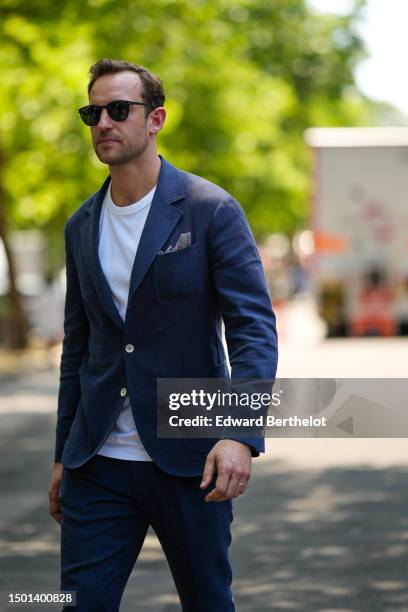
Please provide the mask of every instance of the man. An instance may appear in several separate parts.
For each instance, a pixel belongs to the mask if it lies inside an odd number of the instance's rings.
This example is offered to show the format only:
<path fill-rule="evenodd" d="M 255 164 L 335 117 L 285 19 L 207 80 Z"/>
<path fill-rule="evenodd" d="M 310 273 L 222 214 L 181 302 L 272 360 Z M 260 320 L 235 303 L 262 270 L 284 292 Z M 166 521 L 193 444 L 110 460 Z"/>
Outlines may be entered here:
<path fill-rule="evenodd" d="M 263 438 L 206 439 L 159 438 L 156 433 L 156 380 L 161 377 L 228 378 L 221 325 L 223 319 L 233 378 L 274 378 L 277 358 L 275 321 L 258 252 L 242 208 L 227 192 L 200 177 L 178 170 L 157 153 L 156 136 L 165 123 L 164 95 L 161 80 L 139 66 L 115 60 L 100 60 L 90 69 L 89 105 L 79 110 L 83 122 L 90 126 L 94 149 L 100 161 L 108 165 L 110 174 L 100 189 L 77 209 L 65 225 L 67 285 L 56 438 L 55 465 L 49 491 L 51 515 L 61 524 L 61 590 L 77 591 L 76 610 L 83 612 L 116 612 L 150 524 L 155 531 L 166 555 L 184 612 L 230 612 L 235 609 L 231 592 L 232 573 L 228 558 L 233 500 L 247 489 L 251 468 L 251 458 L 264 450 Z"/>

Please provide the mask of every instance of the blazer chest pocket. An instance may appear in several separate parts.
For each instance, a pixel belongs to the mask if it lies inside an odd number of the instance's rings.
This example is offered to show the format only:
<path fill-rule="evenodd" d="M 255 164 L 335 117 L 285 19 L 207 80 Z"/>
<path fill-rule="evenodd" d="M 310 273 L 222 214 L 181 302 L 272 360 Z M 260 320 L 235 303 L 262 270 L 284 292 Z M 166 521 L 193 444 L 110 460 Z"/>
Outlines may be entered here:
<path fill-rule="evenodd" d="M 171 252 L 158 254 L 155 264 L 155 281 L 156 295 L 159 302 L 164 304 L 189 299 L 197 293 L 199 286 L 199 279 L 200 275 L 199 264 L 199 255 L 198 244 L 196 243 L 188 247 Z"/>

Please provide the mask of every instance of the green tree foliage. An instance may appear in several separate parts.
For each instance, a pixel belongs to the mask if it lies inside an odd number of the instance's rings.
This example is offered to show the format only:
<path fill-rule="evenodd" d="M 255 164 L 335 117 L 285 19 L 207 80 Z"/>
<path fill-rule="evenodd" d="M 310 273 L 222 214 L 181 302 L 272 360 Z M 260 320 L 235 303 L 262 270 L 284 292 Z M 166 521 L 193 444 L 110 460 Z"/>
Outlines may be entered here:
<path fill-rule="evenodd" d="M 372 107 L 356 88 L 352 70 L 363 54 L 362 44 L 354 28 L 362 2 L 358 0 L 351 15 L 343 17 L 312 14 L 304 0 L 220 0 L 216 2 L 201 0 L 66 0 L 60 3 L 47 0 L 3 0 L 0 10 L 2 97 L 0 108 L 0 147 L 5 160 L 4 179 L 5 206 L 9 227 L 41 227 L 49 237 L 51 266 L 59 267 L 62 262 L 62 227 L 67 217 L 92 192 L 97 189 L 108 171 L 93 154 L 88 128 L 81 124 L 76 109 L 87 102 L 86 89 L 90 65 L 100 57 L 122 58 L 145 65 L 160 75 L 166 87 L 168 119 L 159 140 L 159 150 L 173 162 L 218 183 L 235 195 L 244 206 L 258 239 L 275 230 L 291 232 L 305 223 L 309 188 L 309 160 L 303 140 L 304 128 L 314 125 L 361 125 L 373 122 Z"/>

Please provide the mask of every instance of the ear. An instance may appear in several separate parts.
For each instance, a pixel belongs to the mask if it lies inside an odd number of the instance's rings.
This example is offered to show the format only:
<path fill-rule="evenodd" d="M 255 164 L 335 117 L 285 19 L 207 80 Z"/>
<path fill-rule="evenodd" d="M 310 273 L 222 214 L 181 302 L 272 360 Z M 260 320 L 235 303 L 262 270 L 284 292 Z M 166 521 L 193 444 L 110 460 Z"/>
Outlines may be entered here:
<path fill-rule="evenodd" d="M 166 111 L 164 107 L 157 107 L 150 113 L 148 117 L 149 127 L 148 126 L 149 134 L 153 135 L 158 133 L 163 127 L 165 122 L 166 116 Z"/>

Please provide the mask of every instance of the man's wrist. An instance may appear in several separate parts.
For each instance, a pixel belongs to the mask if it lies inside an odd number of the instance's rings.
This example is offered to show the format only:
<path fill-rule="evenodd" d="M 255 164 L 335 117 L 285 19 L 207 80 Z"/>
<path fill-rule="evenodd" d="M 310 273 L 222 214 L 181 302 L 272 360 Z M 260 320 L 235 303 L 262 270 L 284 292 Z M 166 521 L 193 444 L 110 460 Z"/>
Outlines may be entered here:
<path fill-rule="evenodd" d="M 235 442 L 245 446 L 251 450 L 251 454 L 253 448 L 251 445 L 246 442 L 232 438 L 222 438 L 220 441 L 226 440 Z"/>

